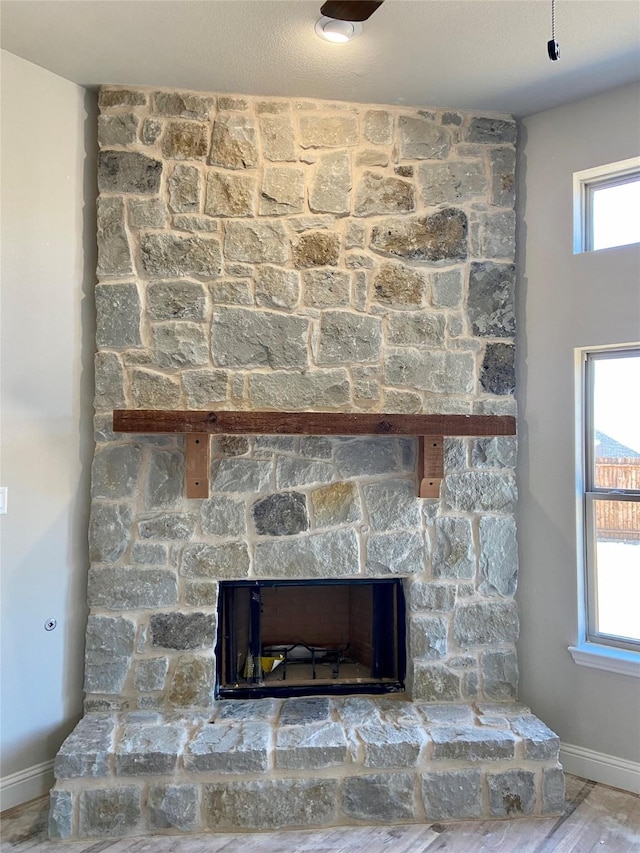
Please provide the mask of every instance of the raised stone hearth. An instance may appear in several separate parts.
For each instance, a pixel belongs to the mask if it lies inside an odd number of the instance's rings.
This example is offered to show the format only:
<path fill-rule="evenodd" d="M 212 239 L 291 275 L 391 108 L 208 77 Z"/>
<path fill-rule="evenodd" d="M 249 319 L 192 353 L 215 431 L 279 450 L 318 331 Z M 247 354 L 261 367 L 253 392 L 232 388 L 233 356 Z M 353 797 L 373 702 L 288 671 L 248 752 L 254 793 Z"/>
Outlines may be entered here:
<path fill-rule="evenodd" d="M 192 832 L 342 825 L 362 821 L 382 824 L 484 817 L 503 818 L 557 813 L 562 810 L 564 792 L 563 775 L 558 762 L 559 739 L 521 704 L 421 704 L 398 699 L 335 698 L 278 699 L 218 701 L 211 714 L 160 715 L 148 712 L 86 716 L 63 746 L 54 764 L 58 783 L 53 795 L 50 828 L 51 838 L 95 838 L 152 833 Z"/>

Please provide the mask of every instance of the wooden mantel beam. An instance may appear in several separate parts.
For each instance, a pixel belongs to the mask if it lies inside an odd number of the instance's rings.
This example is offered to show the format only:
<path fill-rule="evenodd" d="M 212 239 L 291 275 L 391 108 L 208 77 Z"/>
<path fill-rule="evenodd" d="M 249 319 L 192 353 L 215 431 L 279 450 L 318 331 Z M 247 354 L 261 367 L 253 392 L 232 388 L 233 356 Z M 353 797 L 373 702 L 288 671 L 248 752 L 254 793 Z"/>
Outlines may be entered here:
<path fill-rule="evenodd" d="M 114 410 L 113 431 L 132 433 L 174 433 L 320 435 L 477 436 L 516 435 L 516 424 L 514 416 L 480 415 L 444 415 L 311 412 L 203 411 L 136 410 Z"/>
<path fill-rule="evenodd" d="M 209 434 L 349 435 L 412 436 L 419 437 L 418 472 L 418 496 L 425 498 L 438 498 L 444 471 L 444 436 L 495 436 L 514 435 L 516 431 L 515 417 L 509 416 L 481 415 L 449 415 L 306 412 L 302 413 L 241 411 L 114 410 L 113 427 L 115 432 L 185 434 L 187 438 L 186 451 L 186 495 L 190 498 L 208 498 Z"/>

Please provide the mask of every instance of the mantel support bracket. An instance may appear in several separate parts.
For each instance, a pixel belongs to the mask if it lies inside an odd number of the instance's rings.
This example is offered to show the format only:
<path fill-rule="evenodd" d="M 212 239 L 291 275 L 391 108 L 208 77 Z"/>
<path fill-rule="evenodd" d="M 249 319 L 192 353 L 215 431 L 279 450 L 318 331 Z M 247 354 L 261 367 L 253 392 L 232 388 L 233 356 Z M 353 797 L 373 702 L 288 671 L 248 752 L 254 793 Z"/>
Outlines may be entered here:
<path fill-rule="evenodd" d="M 210 436 L 205 433 L 186 434 L 186 440 L 185 481 L 187 498 L 209 498 Z"/>
<path fill-rule="evenodd" d="M 418 436 L 418 497 L 423 498 L 440 498 L 440 487 L 444 474 L 444 437 L 439 435 Z"/>

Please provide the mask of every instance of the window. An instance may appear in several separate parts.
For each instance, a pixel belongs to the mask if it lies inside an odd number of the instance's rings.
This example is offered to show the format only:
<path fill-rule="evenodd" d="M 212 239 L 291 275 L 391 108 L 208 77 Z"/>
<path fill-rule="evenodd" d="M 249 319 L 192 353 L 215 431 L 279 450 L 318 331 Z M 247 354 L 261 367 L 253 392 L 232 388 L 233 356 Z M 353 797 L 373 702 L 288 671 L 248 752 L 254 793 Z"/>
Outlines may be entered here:
<path fill-rule="evenodd" d="M 590 351 L 583 354 L 584 400 L 583 439 L 583 529 L 586 582 L 586 641 L 622 649 L 640 651 L 640 346 Z"/>
<path fill-rule="evenodd" d="M 627 160 L 574 173 L 574 253 L 592 251 L 640 242 L 640 156 Z"/>

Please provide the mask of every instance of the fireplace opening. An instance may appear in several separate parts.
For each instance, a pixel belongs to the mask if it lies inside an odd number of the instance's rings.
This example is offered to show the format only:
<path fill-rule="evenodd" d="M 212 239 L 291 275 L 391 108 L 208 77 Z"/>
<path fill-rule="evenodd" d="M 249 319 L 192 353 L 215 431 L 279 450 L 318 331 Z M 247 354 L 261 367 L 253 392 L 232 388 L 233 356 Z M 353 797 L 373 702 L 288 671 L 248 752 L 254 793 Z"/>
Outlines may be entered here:
<path fill-rule="evenodd" d="M 406 659 L 405 636 L 405 608 L 402 582 L 398 579 L 376 580 L 262 581 L 220 582 L 217 654 L 217 695 L 222 698 L 397 692 L 404 690 Z"/>

